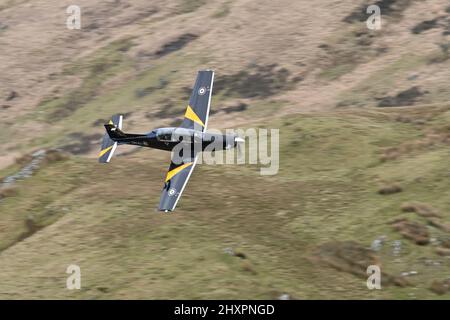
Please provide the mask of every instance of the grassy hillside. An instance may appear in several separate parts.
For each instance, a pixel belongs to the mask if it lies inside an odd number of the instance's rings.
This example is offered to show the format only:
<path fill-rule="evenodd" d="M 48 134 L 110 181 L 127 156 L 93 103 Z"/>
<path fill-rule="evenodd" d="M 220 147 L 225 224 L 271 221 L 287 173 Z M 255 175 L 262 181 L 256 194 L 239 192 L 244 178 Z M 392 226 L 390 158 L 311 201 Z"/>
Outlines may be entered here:
<path fill-rule="evenodd" d="M 38 150 L 49 150 L 39 161 L 39 168 L 31 176 L 0 188 L 0 298 L 131 298 L 168 299 L 277 298 L 284 293 L 295 299 L 338 298 L 449 299 L 450 242 L 450 130 L 449 47 L 450 9 L 446 0 L 406 1 L 379 0 L 383 15 L 383 29 L 375 32 L 366 29 L 364 9 L 368 2 L 347 0 L 332 4 L 325 0 L 315 1 L 313 9 L 309 1 L 284 2 L 235 0 L 199 1 L 183 0 L 149 1 L 79 1 L 83 15 L 82 30 L 67 30 L 64 26 L 66 2 L 20 0 L 0 3 L 0 128 L 0 181 L 13 177 L 36 158 L 31 155 Z M 257 165 L 197 166 L 174 214 L 155 212 L 170 154 L 155 150 L 122 147 L 109 165 L 98 165 L 96 157 L 104 130 L 102 125 L 113 113 L 125 113 L 124 130 L 138 132 L 180 123 L 197 70 L 211 67 L 216 73 L 209 128 L 280 128 L 280 170 L 276 176 L 260 176 Z M 372 264 L 381 265 L 383 290 L 371 291 L 366 288 L 366 268 Z M 82 273 L 82 291 L 66 290 L 66 267 L 78 263 Z M 41 19 L 26 19 L 33 14 Z"/>
<path fill-rule="evenodd" d="M 435 252 L 449 238 L 449 233 L 429 225 L 429 219 L 412 212 L 402 212 L 401 205 L 406 202 L 418 201 L 432 206 L 441 214 L 441 223 L 449 223 L 450 204 L 447 159 L 450 153 L 448 145 L 441 141 L 399 153 L 397 159 L 381 160 L 384 151 L 424 140 L 428 132 L 442 129 L 442 119 L 450 116 L 450 105 L 441 108 L 415 109 L 409 123 L 399 118 L 403 110 L 355 112 L 348 110 L 320 115 L 305 115 L 280 119 L 269 123 L 269 127 L 281 127 L 281 170 L 277 176 L 262 177 L 252 166 L 199 166 L 193 175 L 177 211 L 172 214 L 155 213 L 165 168 L 165 161 L 149 161 L 157 151 L 143 150 L 126 157 L 118 157 L 109 165 L 101 165 L 90 159 L 75 157 L 47 163 L 31 178 L 17 183 L 17 194 L 2 199 L 1 275 L 2 297 L 77 298 L 274 298 L 284 293 L 297 298 L 439 298 L 429 288 L 434 280 L 444 281 L 448 276 L 449 261 Z M 386 274 L 386 283 L 382 290 L 375 292 L 367 291 L 358 261 L 371 261 L 372 253 L 365 249 L 379 236 L 386 236 L 385 244 L 374 256 Z M 391 224 L 397 218 L 405 218 L 424 226 L 434 242 L 422 246 L 396 232 Z M 65 268 L 72 263 L 80 264 L 82 271 L 82 291 L 73 292 L 65 289 Z M 379 190 L 393 184 L 400 186 L 402 192 L 386 195 L 378 194 Z M 394 257 L 392 245 L 396 239 L 401 241 L 401 253 Z M 34 232 L 25 237 L 30 218 L 36 227 Z M 401 272 L 416 271 L 417 275 L 401 277 Z M 420 126 L 413 121 L 429 119 Z"/>

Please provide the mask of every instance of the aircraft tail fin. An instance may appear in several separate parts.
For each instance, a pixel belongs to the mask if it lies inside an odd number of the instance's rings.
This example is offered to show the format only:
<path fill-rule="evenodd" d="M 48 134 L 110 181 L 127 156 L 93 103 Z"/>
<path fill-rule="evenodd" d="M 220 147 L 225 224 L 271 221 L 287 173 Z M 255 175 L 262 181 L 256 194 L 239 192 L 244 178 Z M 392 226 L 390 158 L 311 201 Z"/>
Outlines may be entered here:
<path fill-rule="evenodd" d="M 102 141 L 101 150 L 98 157 L 100 163 L 106 163 L 110 162 L 112 156 L 117 146 L 117 142 L 113 139 L 116 139 L 122 137 L 123 133 L 121 130 L 122 126 L 122 122 L 123 116 L 121 115 L 114 115 L 107 125 L 105 123 L 106 132 L 104 136 Z"/>

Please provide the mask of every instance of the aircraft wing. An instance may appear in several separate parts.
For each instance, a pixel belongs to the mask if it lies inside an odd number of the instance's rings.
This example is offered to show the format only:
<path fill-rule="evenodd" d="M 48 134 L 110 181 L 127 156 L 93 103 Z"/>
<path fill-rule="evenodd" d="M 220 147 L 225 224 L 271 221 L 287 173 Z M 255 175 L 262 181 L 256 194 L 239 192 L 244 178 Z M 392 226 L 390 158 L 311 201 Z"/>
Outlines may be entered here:
<path fill-rule="evenodd" d="M 164 211 L 173 211 L 175 208 L 184 190 L 197 161 L 197 155 L 193 156 L 182 160 L 184 161 L 180 164 L 175 164 L 172 160 L 166 176 L 165 182 L 160 199 L 159 210 Z"/>
<path fill-rule="evenodd" d="M 204 70 L 198 72 L 194 87 L 190 97 L 189 103 L 187 107 L 183 121 L 180 127 L 185 128 L 192 129 L 204 132 L 207 127 L 213 86 L 214 72 L 210 70 Z M 176 164 L 172 159 L 165 181 L 160 200 L 159 210 L 164 211 L 173 211 L 177 204 L 188 181 L 197 161 L 197 155 L 183 159 L 182 164 Z"/>
<path fill-rule="evenodd" d="M 214 77 L 214 72 L 210 70 L 205 70 L 203 71 L 199 71 L 197 77 L 185 114 L 184 119 L 180 127 L 185 128 L 194 129 L 202 132 L 206 131 L 208 121 Z"/>

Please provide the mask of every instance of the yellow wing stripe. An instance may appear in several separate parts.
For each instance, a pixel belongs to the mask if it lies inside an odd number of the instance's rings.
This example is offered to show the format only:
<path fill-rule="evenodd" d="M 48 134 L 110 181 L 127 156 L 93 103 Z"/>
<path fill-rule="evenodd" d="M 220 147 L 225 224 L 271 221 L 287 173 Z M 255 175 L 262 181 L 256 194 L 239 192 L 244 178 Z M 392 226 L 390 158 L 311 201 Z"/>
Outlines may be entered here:
<path fill-rule="evenodd" d="M 98 157 L 100 158 L 101 157 L 110 150 L 113 146 L 114 145 L 110 146 L 102 150 L 100 151 L 102 152 L 100 152 Z"/>
<path fill-rule="evenodd" d="M 203 122 L 193 110 L 189 104 L 186 110 L 185 117 L 185 118 L 189 119 L 205 127 L 204 123 Z"/>
<path fill-rule="evenodd" d="M 181 171 L 187 167 L 192 165 L 193 164 L 191 161 L 190 163 L 186 163 L 168 172 L 166 178 L 166 182 L 168 181 L 174 176 Z"/>

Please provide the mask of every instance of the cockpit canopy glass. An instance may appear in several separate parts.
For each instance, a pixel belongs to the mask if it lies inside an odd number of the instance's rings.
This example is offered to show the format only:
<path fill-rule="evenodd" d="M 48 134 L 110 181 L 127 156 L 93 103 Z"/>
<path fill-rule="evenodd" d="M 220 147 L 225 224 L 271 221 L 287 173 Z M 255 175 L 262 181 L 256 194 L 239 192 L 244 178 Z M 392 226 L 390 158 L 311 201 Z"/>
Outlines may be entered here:
<path fill-rule="evenodd" d="M 167 142 L 192 141 L 192 137 L 194 136 L 194 130 L 190 129 L 182 128 L 161 128 L 156 130 L 156 136 L 158 140 L 163 142 Z"/>

